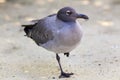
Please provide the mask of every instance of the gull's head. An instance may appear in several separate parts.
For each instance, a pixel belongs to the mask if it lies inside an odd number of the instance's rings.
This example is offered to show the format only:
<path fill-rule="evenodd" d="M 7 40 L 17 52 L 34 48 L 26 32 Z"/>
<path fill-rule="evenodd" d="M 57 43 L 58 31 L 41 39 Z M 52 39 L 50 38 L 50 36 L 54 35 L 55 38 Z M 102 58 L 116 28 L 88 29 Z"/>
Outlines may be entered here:
<path fill-rule="evenodd" d="M 69 7 L 65 7 L 61 9 L 60 9 L 57 14 L 57 18 L 65 22 L 75 22 L 77 20 L 75 19 L 81 18 L 87 20 L 89 19 L 87 15 L 77 13 L 73 8 Z"/>

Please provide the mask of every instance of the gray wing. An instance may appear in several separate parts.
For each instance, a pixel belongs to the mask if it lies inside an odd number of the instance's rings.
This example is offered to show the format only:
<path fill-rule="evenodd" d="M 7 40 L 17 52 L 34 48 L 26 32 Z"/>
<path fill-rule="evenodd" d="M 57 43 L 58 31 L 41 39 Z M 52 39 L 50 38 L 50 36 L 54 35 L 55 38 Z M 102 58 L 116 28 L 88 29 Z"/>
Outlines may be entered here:
<path fill-rule="evenodd" d="M 24 28 L 25 26 L 24 30 L 26 33 L 26 35 L 35 41 L 38 45 L 43 44 L 47 42 L 48 42 L 48 41 L 53 39 L 53 34 L 52 30 L 48 28 L 45 24 L 45 17 L 44 19 L 38 20 L 34 20 L 32 21 L 36 23 L 32 25 L 23 25 Z M 30 36 L 28 36 L 28 35 L 29 35 Z"/>
<path fill-rule="evenodd" d="M 45 24 L 44 20 L 39 20 L 37 24 L 33 29 L 31 34 L 31 38 L 38 44 L 43 44 L 47 42 L 48 42 L 48 41 L 53 39 L 53 32 L 48 28 L 47 27 Z"/>

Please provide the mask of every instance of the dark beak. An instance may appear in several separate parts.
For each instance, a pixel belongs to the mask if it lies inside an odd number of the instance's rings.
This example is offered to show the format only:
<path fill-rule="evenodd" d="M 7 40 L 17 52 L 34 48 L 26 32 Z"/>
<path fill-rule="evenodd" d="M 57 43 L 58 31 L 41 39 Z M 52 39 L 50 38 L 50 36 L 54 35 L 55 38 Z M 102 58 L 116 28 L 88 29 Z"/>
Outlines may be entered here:
<path fill-rule="evenodd" d="M 77 14 L 77 18 L 84 18 L 82 19 L 88 20 L 90 18 L 86 15 L 82 14 Z"/>

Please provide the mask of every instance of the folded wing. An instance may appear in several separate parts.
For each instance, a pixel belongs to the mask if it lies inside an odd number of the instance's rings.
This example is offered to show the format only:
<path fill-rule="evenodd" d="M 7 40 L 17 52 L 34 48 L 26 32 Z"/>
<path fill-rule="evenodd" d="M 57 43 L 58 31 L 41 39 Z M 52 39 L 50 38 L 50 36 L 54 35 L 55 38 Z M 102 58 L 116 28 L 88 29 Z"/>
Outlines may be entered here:
<path fill-rule="evenodd" d="M 24 32 L 25 30 L 26 36 L 27 36 L 34 40 L 38 45 L 43 44 L 47 42 L 48 42 L 48 41 L 53 39 L 53 34 L 52 30 L 49 29 L 45 24 L 45 20 L 43 19 L 39 20 L 35 20 L 31 21 L 31 23 L 30 24 L 22 25 L 24 28 Z"/>

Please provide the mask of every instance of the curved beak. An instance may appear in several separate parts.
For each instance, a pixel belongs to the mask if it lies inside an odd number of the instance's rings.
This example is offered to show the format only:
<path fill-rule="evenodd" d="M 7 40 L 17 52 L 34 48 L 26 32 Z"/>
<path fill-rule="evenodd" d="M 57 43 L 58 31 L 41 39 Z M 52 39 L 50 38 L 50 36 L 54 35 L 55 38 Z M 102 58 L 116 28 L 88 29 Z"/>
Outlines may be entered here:
<path fill-rule="evenodd" d="M 86 15 L 82 14 L 77 14 L 77 18 L 84 18 L 82 19 L 88 20 L 90 18 Z"/>

